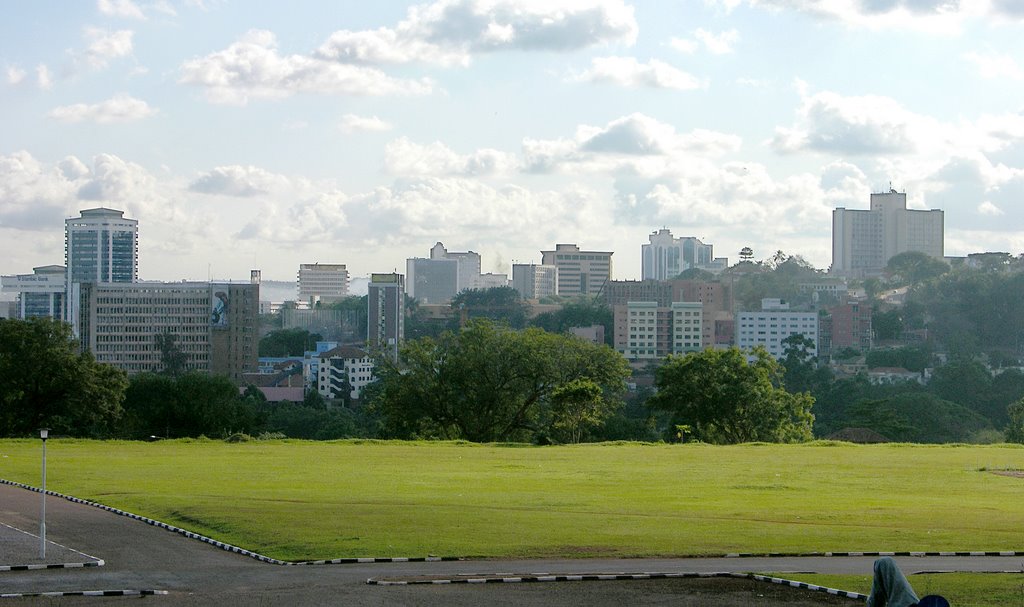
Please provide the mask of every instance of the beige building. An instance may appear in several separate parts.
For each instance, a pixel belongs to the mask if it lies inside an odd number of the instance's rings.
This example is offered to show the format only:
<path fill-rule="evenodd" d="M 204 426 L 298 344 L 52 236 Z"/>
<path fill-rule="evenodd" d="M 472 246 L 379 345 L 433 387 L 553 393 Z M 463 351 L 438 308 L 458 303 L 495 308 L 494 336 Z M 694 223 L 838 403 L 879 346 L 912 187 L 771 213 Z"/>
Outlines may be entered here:
<path fill-rule="evenodd" d="M 699 302 L 674 302 L 666 307 L 655 301 L 636 301 L 614 306 L 615 348 L 628 360 L 635 362 L 661 359 L 670 354 L 683 354 L 701 350 L 703 338 L 703 304 Z"/>
<path fill-rule="evenodd" d="M 82 350 L 91 352 L 97 361 L 120 368 L 131 374 L 163 371 L 162 357 L 156 341 L 157 336 L 166 333 L 176 337 L 176 345 L 185 356 L 185 370 L 225 375 L 237 383 L 242 382 L 242 374 L 258 369 L 258 314 L 259 284 L 183 282 L 179 283 L 143 282 L 124 284 L 86 282 L 73 284 L 71 302 L 77 311 L 76 331 Z"/>
<path fill-rule="evenodd" d="M 512 264 L 512 286 L 520 295 L 523 299 L 534 300 L 558 294 L 557 285 L 558 272 L 557 267 L 544 265 L 530 264 Z"/>
<path fill-rule="evenodd" d="M 893 256 L 910 251 L 922 252 L 937 259 L 944 259 L 944 213 L 940 210 L 914 210 L 906 208 L 906 194 L 891 189 L 888 193 L 871 193 L 869 210 L 851 210 L 840 208 L 833 210 L 833 257 L 830 272 L 835 275 L 858 278 L 880 275 Z"/>
<path fill-rule="evenodd" d="M 542 265 L 557 267 L 557 287 L 558 295 L 598 295 L 604 286 L 611 278 L 613 252 L 583 251 L 575 244 L 557 244 L 554 251 L 542 251 Z"/>
<path fill-rule="evenodd" d="M 349 273 L 345 264 L 326 264 L 314 263 L 312 264 L 300 264 L 297 279 L 298 299 L 312 306 L 317 302 L 329 303 L 338 301 L 348 296 L 349 292 Z"/>

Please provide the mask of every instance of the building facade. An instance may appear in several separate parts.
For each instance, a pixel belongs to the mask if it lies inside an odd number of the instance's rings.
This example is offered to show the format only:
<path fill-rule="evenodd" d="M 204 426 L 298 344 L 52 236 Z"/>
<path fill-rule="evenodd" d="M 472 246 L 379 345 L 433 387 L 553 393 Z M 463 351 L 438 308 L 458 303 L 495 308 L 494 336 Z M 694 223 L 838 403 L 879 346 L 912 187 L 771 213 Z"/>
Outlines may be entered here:
<path fill-rule="evenodd" d="M 557 289 L 559 295 L 598 295 L 612 274 L 612 259 L 613 252 L 583 251 L 575 244 L 557 244 L 554 251 L 542 251 L 542 265 L 557 267 Z"/>
<path fill-rule="evenodd" d="M 698 302 L 702 305 L 701 324 L 702 334 L 701 347 L 727 347 L 734 344 L 735 337 L 732 292 L 730 285 L 722 282 L 707 282 L 688 280 L 672 280 L 666 281 L 645 280 L 641 281 L 609 281 L 602 292 L 602 296 L 608 306 L 618 315 L 629 301 L 655 301 L 660 309 L 669 310 L 673 304 L 681 302 Z"/>
<path fill-rule="evenodd" d="M 75 329 L 82 350 L 91 352 L 97 361 L 120 368 L 131 374 L 163 371 L 162 355 L 157 343 L 157 336 L 168 334 L 174 337 L 176 346 L 185 357 L 185 370 L 224 375 L 240 384 L 244 373 L 255 373 L 258 368 L 258 284 L 185 282 L 177 283 L 142 282 L 129 284 L 84 282 L 73 284 L 70 304 L 77 308 Z"/>
<path fill-rule="evenodd" d="M 439 259 L 409 258 L 407 262 L 408 292 L 409 296 L 425 304 L 447 304 L 459 291 L 459 263 L 453 259 Z"/>
<path fill-rule="evenodd" d="M 359 399 L 363 389 L 373 381 L 373 361 L 365 350 L 349 346 L 341 346 L 319 354 L 319 363 L 317 369 L 317 389 L 320 395 L 327 399 L 333 399 L 344 398 L 347 390 L 347 397 L 355 400 Z"/>
<path fill-rule="evenodd" d="M 0 277 L 0 287 L 4 293 L 17 293 L 17 311 L 16 318 L 25 319 L 36 317 L 46 317 L 62 320 L 67 317 L 65 304 L 67 295 L 66 280 L 66 267 L 58 265 L 35 267 L 32 274 L 7 276 Z"/>
<path fill-rule="evenodd" d="M 397 360 L 399 347 L 404 338 L 405 296 L 405 281 L 403 275 L 393 274 L 372 274 L 368 289 L 368 327 L 367 342 L 370 347 L 384 350 L 393 360 Z"/>
<path fill-rule="evenodd" d="M 816 357 L 818 353 L 819 336 L 818 315 L 814 312 L 789 311 L 788 305 L 778 300 L 764 299 L 761 312 L 741 312 L 736 317 L 736 344 L 740 349 L 749 351 L 759 346 L 765 348 L 775 359 L 782 359 L 785 354 L 784 340 L 794 334 L 802 335 L 815 344 L 809 354 Z"/>
<path fill-rule="evenodd" d="M 345 264 L 326 264 L 314 263 L 312 264 L 300 264 L 297 276 L 297 287 L 299 301 L 307 302 L 311 306 L 318 302 L 329 303 L 338 301 L 347 297 L 349 293 L 349 273 Z"/>
<path fill-rule="evenodd" d="M 832 357 L 833 353 L 849 348 L 863 352 L 867 352 L 873 347 L 872 304 L 867 301 L 852 300 L 845 303 L 827 308 L 828 314 L 820 319 L 820 352 L 822 356 Z"/>
<path fill-rule="evenodd" d="M 512 286 L 520 295 L 524 299 L 533 300 L 558 295 L 557 284 L 558 269 L 554 265 L 522 264 L 512 264 Z"/>
<path fill-rule="evenodd" d="M 891 189 L 888 193 L 871 193 L 869 210 L 851 210 L 840 208 L 833 210 L 833 249 L 831 274 L 855 278 L 861 278 L 880 275 L 893 256 L 910 251 L 922 252 L 937 259 L 944 259 L 944 215 L 942 210 L 914 210 L 906 208 L 906 194 Z"/>
<path fill-rule="evenodd" d="M 727 260 L 716 260 L 713 253 L 713 245 L 705 244 L 695 237 L 673 237 L 669 229 L 663 228 L 649 235 L 649 244 L 642 245 L 642 280 L 668 280 L 676 278 L 679 274 L 688 269 L 695 268 L 716 272 L 727 267 Z"/>
<path fill-rule="evenodd" d="M 703 337 L 703 305 L 699 302 L 675 302 L 665 307 L 655 301 L 638 301 L 617 305 L 614 309 L 614 348 L 632 363 L 661 359 L 670 354 L 683 354 L 701 350 Z"/>
<path fill-rule="evenodd" d="M 86 282 L 101 283 L 132 283 L 138 279 L 138 244 L 137 240 L 138 222 L 132 219 L 125 219 L 123 211 L 104 208 L 94 208 L 81 211 L 80 217 L 65 219 L 65 252 L 66 284 L 69 291 L 73 284 Z M 73 314 L 75 309 L 69 307 L 69 312 Z M 67 318 L 73 323 L 74 319 Z"/>
<path fill-rule="evenodd" d="M 479 285 L 482 270 L 480 254 L 472 251 L 462 252 L 452 252 L 447 250 L 441 242 L 437 242 L 430 250 L 430 260 L 454 260 L 458 265 L 455 293 L 468 289 L 484 288 Z M 408 282 L 412 283 L 411 277 Z"/>

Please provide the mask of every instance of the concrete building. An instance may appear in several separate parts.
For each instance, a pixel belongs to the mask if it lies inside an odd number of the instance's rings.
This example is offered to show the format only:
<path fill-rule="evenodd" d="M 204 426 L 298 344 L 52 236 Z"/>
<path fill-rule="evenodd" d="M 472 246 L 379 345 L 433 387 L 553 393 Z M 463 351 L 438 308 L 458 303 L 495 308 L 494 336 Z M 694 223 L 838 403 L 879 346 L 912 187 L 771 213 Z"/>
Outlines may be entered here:
<path fill-rule="evenodd" d="M 485 289 L 509 287 L 509 280 L 507 274 L 495 273 L 486 273 L 478 276 L 475 289 Z"/>
<path fill-rule="evenodd" d="M 542 251 L 542 265 L 557 267 L 557 290 L 559 295 L 598 295 L 606 282 L 612 278 L 612 252 L 581 251 L 576 244 L 557 244 L 554 251 Z"/>
<path fill-rule="evenodd" d="M 338 301 L 347 297 L 349 293 L 349 273 L 345 264 L 326 264 L 315 263 L 311 264 L 300 264 L 297 276 L 297 287 L 299 301 L 306 301 L 311 307 L 318 302 L 329 303 Z"/>
<path fill-rule="evenodd" d="M 717 273 L 726 268 L 728 264 L 727 258 L 714 258 L 713 245 L 705 244 L 695 237 L 673 237 L 670 229 L 664 228 L 649 235 L 649 244 L 642 245 L 642 280 L 671 280 L 687 269 L 696 268 Z"/>
<path fill-rule="evenodd" d="M 452 252 L 447 250 L 441 242 L 437 242 L 430 250 L 430 260 L 453 260 L 458 264 L 457 281 L 455 293 L 468 289 L 484 288 L 479 285 L 481 273 L 481 258 L 479 254 L 473 251 L 461 252 Z M 413 285 L 411 276 L 408 284 Z"/>
<path fill-rule="evenodd" d="M 404 276 L 397 274 L 372 274 L 368 289 L 368 327 L 367 342 L 370 348 L 378 348 L 387 352 L 392 359 L 397 360 L 399 346 L 404 338 L 405 296 L 405 283 Z"/>
<path fill-rule="evenodd" d="M 845 303 L 827 308 L 827 315 L 820 318 L 820 337 L 819 349 L 822 356 L 830 357 L 836 352 L 847 348 L 851 348 L 865 353 L 873 347 L 873 336 L 872 319 L 873 305 L 867 301 L 852 300 Z"/>
<path fill-rule="evenodd" d="M 901 253 L 911 251 L 922 252 L 937 259 L 944 259 L 944 215 L 942 210 L 912 210 L 906 208 L 906 194 L 891 190 L 887 193 L 871 193 L 869 210 L 851 210 L 840 208 L 833 210 L 833 250 L 831 274 L 855 278 L 861 278 L 880 275 L 891 258 Z"/>
<path fill-rule="evenodd" d="M 512 287 L 518 292 L 523 299 L 536 300 L 545 297 L 558 295 L 557 284 L 558 271 L 556 266 L 550 265 L 526 264 L 512 264 Z"/>
<path fill-rule="evenodd" d="M 654 301 L 630 302 L 615 307 L 614 334 L 615 349 L 631 362 L 638 362 L 661 359 L 670 354 L 682 354 L 702 350 L 703 328 L 703 305 L 699 302 L 674 302 L 665 307 Z"/>
<path fill-rule="evenodd" d="M 758 346 L 764 347 L 775 359 L 784 358 L 785 346 L 782 341 L 792 335 L 799 334 L 809 339 L 814 345 L 810 353 L 813 357 L 818 355 L 818 313 L 790 311 L 788 304 L 777 299 L 763 299 L 761 312 L 742 312 L 737 315 L 736 322 L 737 335 L 735 344 L 741 349 L 749 351 Z"/>
<path fill-rule="evenodd" d="M 35 267 L 32 274 L 17 275 L 0 277 L 0 287 L 4 293 L 17 293 L 17 311 L 16 318 L 25 319 L 36 317 L 47 317 L 62 320 L 67 317 L 65 302 L 67 296 L 66 267 L 58 265 Z"/>
<path fill-rule="evenodd" d="M 87 282 L 98 283 L 132 283 L 138 279 L 138 243 L 137 239 L 138 221 L 124 218 L 124 211 L 105 208 L 94 208 L 81 211 L 80 217 L 65 219 L 65 256 L 67 296 L 65 301 L 70 300 L 70 290 L 74 284 Z M 69 305 L 67 320 L 73 324 L 75 309 Z"/>
<path fill-rule="evenodd" d="M 646 280 L 642 281 L 609 281 L 602 292 L 602 296 L 609 307 L 619 315 L 629 301 L 652 301 L 657 303 L 659 307 L 667 311 L 676 302 L 700 302 L 702 306 L 701 326 L 702 332 L 702 348 L 727 347 L 734 344 L 735 338 L 732 293 L 731 285 L 721 282 L 707 282 L 688 280 L 673 280 L 665 281 Z"/>
<path fill-rule="evenodd" d="M 676 354 L 682 354 L 699 351 L 703 348 L 704 335 L 703 324 L 703 315 L 704 305 L 700 302 L 673 302 L 670 307 L 672 318 L 672 330 L 671 353 Z"/>
<path fill-rule="evenodd" d="M 77 309 L 75 330 L 83 350 L 91 352 L 97 361 L 123 369 L 130 374 L 162 371 L 163 363 L 156 341 L 158 334 L 175 335 L 176 345 L 186 358 L 185 369 L 223 375 L 240 384 L 244 373 L 255 373 L 257 368 L 259 284 L 183 282 L 178 283 L 142 282 L 128 284 L 86 282 L 73 284 L 69 304 Z"/>
<path fill-rule="evenodd" d="M 326 399 L 335 399 L 344 397 L 344 391 L 348 390 L 348 397 L 352 399 L 359 399 L 363 389 L 374 380 L 373 371 L 373 362 L 370 356 L 362 349 L 349 346 L 341 346 L 318 354 L 319 363 L 317 369 L 317 391 Z"/>
<path fill-rule="evenodd" d="M 454 259 L 435 259 L 411 258 L 407 260 L 408 295 L 423 304 L 447 304 L 459 291 L 459 263 Z"/>

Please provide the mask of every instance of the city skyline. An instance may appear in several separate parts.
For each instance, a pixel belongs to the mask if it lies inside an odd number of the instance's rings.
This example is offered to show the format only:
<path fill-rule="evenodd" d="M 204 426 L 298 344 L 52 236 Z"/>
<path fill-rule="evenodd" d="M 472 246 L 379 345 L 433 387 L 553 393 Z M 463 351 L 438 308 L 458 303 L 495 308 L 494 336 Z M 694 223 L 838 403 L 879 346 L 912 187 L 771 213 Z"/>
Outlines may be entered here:
<path fill-rule="evenodd" d="M 512 263 L 541 263 L 541 251 L 572 242 L 584 250 L 615 251 L 614 279 L 640 278 L 641 246 L 659 227 L 715 245 L 715 255 L 734 258 L 747 245 L 762 259 L 781 249 L 825 270 L 830 265 L 832 209 L 866 209 L 871 192 L 907 191 L 909 208 L 945 211 L 947 256 L 990 250 L 1023 251 L 1024 185 L 1024 63 L 1024 11 L 1002 0 L 955 3 L 936 1 L 697 0 L 677 6 L 609 0 L 572 3 L 458 0 L 411 5 L 303 2 L 287 6 L 229 2 L 99 0 L 68 5 L 45 2 L 4 6 L 0 28 L 0 236 L 6 244 L 0 274 L 12 275 L 63 262 L 63 221 L 87 208 L 114 207 L 139 222 L 139 278 L 150 280 L 243 278 L 258 267 L 266 280 L 289 280 L 301 263 L 345 263 L 354 277 L 399 270 L 434 242 L 482 255 L 482 271 L 509 273 Z"/>

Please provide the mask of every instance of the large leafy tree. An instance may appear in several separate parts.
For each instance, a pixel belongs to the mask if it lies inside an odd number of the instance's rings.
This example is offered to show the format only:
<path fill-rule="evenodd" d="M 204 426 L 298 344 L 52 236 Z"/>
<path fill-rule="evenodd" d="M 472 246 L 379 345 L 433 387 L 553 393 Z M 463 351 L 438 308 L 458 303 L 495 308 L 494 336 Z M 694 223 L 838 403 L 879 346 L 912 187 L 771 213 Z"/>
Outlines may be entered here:
<path fill-rule="evenodd" d="M 301 356 L 307 351 L 313 350 L 316 346 L 316 342 L 322 340 L 322 335 L 313 333 L 303 329 L 294 328 L 290 329 L 281 329 L 272 331 L 259 341 L 259 356 L 271 357 Z"/>
<path fill-rule="evenodd" d="M 648 402 L 653 409 L 672 413 L 674 425 L 687 424 L 693 428 L 698 439 L 715 443 L 737 443 L 755 441 L 780 442 L 796 442 L 809 440 L 814 417 L 811 411 L 814 400 L 808 393 L 790 394 L 781 387 L 783 371 L 781 365 L 763 349 L 755 349 L 751 363 L 745 353 L 736 348 L 725 350 L 707 350 L 682 356 L 670 356 L 656 372 L 655 381 L 658 391 Z"/>
<path fill-rule="evenodd" d="M 157 436 L 169 438 L 208 436 L 222 436 L 235 432 L 251 432 L 259 427 L 256 404 L 240 395 L 237 387 L 225 376 L 213 376 L 191 371 L 176 378 L 157 374 L 141 374 L 133 377 L 127 391 L 125 402 L 126 419 L 123 425 L 123 433 L 130 438 Z"/>
<path fill-rule="evenodd" d="M 121 415 L 127 380 L 124 372 L 113 367 L 97 363 L 89 353 L 80 353 L 67 324 L 48 318 L 34 318 L 27 320 L 0 320 L 0 436 L 21 436 L 33 434 L 41 427 L 49 427 L 54 433 L 77 436 L 102 437 L 108 435 Z"/>
<path fill-rule="evenodd" d="M 552 333 L 564 333 L 575 327 L 586 327 L 596 325 L 602 325 L 605 329 L 605 342 L 611 346 L 613 340 L 614 314 L 610 307 L 603 301 L 594 297 L 582 297 L 578 300 L 566 303 L 557 311 L 541 313 L 531 320 L 530 324 Z"/>
<path fill-rule="evenodd" d="M 629 370 L 628 363 L 617 353 L 604 345 L 595 345 L 571 336 L 553 334 L 534 328 L 519 331 L 482 319 L 471 322 L 458 333 L 446 332 L 439 337 L 408 341 L 403 347 L 399 365 L 380 360 L 380 379 L 369 397 L 374 408 L 382 414 L 391 435 L 402 437 L 458 438 L 479 442 L 525 440 L 540 434 L 551 435 L 550 419 L 569 419 L 566 411 L 574 407 L 587 408 L 586 423 L 609 413 L 612 406 L 594 412 L 591 385 L 600 386 L 602 400 L 617 402 Z M 559 388 L 559 415 L 551 415 L 552 399 Z"/>
<path fill-rule="evenodd" d="M 466 289 L 457 294 L 451 301 L 451 307 L 460 315 L 464 314 L 468 319 L 485 318 L 506 323 L 513 328 L 521 328 L 525 326 L 527 317 L 527 305 L 521 298 L 519 292 L 512 288 L 507 286 L 482 289 Z"/>

